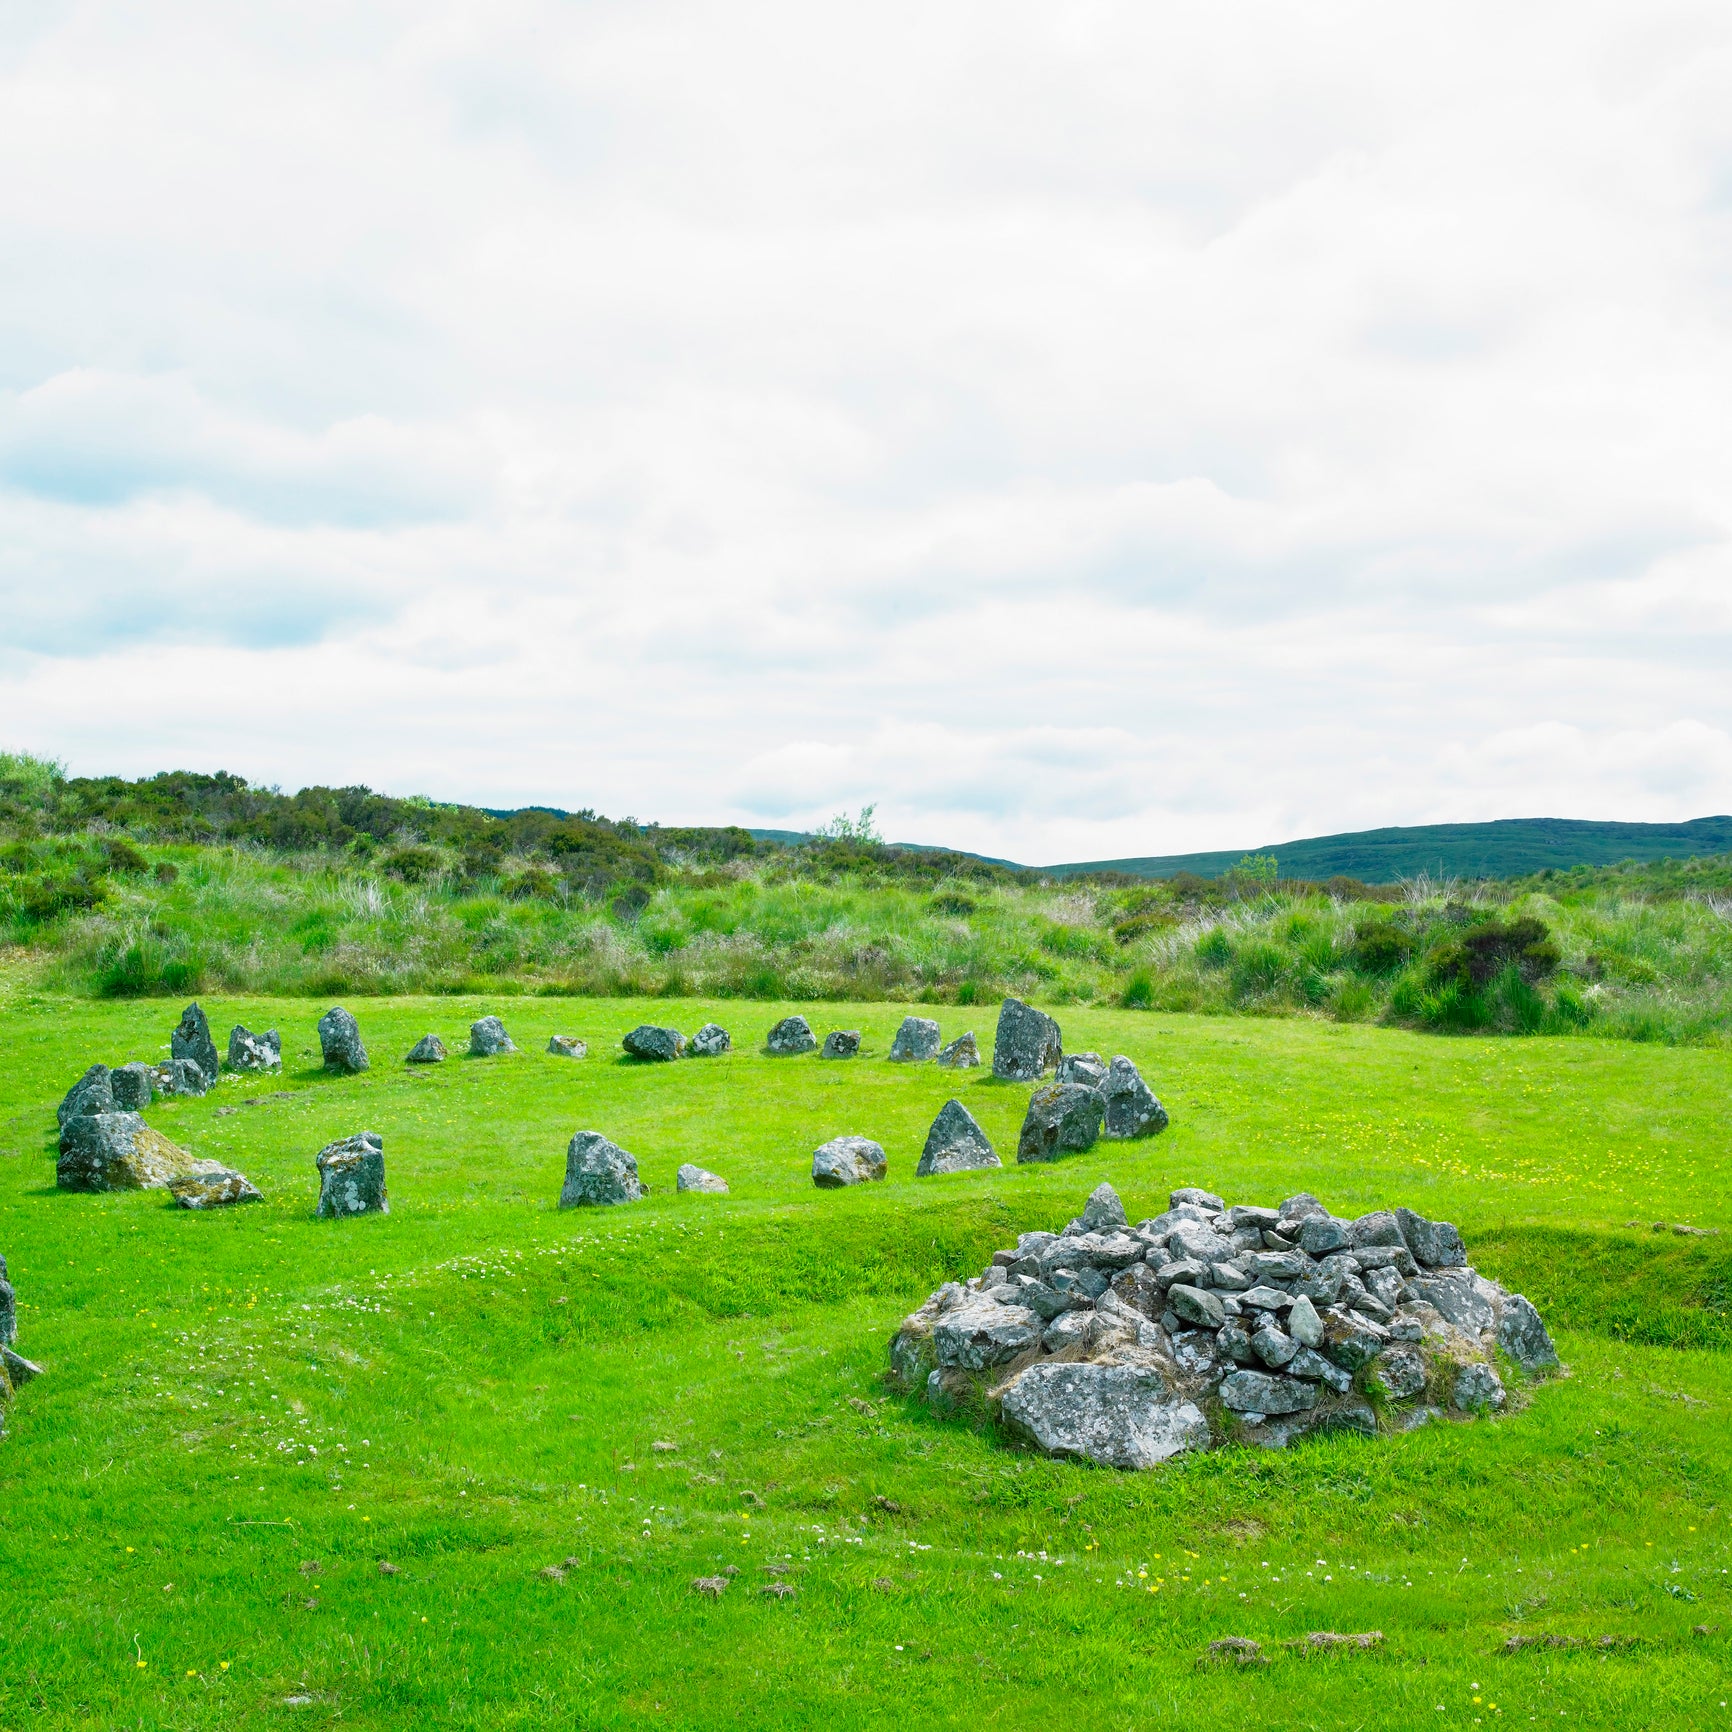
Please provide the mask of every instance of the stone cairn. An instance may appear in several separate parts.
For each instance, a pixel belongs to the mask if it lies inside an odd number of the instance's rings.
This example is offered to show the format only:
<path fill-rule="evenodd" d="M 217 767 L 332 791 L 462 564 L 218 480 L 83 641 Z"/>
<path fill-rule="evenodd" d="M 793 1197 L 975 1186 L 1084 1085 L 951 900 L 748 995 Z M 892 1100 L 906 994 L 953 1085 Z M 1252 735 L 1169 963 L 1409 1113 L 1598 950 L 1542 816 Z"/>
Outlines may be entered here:
<path fill-rule="evenodd" d="M 1400 1208 L 1342 1220 L 1305 1192 L 1272 1207 L 1233 1205 L 1199 1188 L 1175 1190 L 1166 1213 L 1130 1227 L 1117 1193 L 1103 1183 L 1062 1233 L 1026 1232 L 978 1277 L 942 1286 L 903 1323 L 890 1348 L 892 1380 L 940 1408 L 983 1407 L 1011 1434 L 1049 1453 L 1122 1468 L 1150 1468 L 1178 1453 L 1235 1441 L 1280 1448 L 1307 1431 L 1344 1428 L 1370 1435 L 1409 1428 L 1447 1413 L 1464 1416 L 1503 1407 L 1507 1398 L 1497 1355 L 1531 1376 L 1557 1367 L 1557 1353 L 1534 1306 L 1472 1270 L 1456 1228 Z"/>

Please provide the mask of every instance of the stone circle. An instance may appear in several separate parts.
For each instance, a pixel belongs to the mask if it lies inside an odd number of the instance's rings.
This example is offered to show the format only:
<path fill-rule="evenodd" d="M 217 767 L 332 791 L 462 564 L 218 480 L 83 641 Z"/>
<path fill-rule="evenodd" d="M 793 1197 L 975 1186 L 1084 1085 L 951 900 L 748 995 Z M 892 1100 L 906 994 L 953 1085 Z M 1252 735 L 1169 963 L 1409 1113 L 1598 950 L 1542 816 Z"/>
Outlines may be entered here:
<path fill-rule="evenodd" d="M 364 1131 L 326 1145 L 315 1158 L 322 1185 L 316 1213 L 323 1219 L 389 1212 L 382 1141 L 379 1133 Z"/>
<path fill-rule="evenodd" d="M 639 1180 L 636 1158 L 597 1131 L 580 1131 L 573 1136 L 568 1146 L 566 1175 L 559 1200 L 560 1209 L 582 1206 L 612 1206 L 641 1200 L 646 1189 Z"/>
<path fill-rule="evenodd" d="M 416 1065 L 435 1064 L 445 1062 L 448 1056 L 446 1046 L 436 1033 L 428 1033 L 419 1039 L 406 1056 L 404 1063 Z"/>
<path fill-rule="evenodd" d="M 694 1034 L 688 1044 L 686 1056 L 696 1058 L 719 1056 L 731 1051 L 731 1037 L 728 1030 L 713 1021 L 704 1025 Z"/>
<path fill-rule="evenodd" d="M 585 1041 L 576 1037 L 556 1034 L 550 1038 L 545 1051 L 550 1055 L 574 1059 L 581 1059 L 587 1055 L 587 1045 Z"/>
<path fill-rule="evenodd" d="M 855 1058 L 860 1051 L 861 1035 L 859 1031 L 836 1031 L 827 1034 L 819 1056 L 827 1060 L 843 1060 Z"/>
<path fill-rule="evenodd" d="M 228 1065 L 231 1072 L 269 1072 L 281 1069 L 281 1035 L 274 1029 L 255 1035 L 238 1023 L 231 1031 L 228 1043 Z"/>
<path fill-rule="evenodd" d="M 207 1016 L 195 1001 L 184 1009 L 179 1023 L 171 1034 L 170 1049 L 172 1058 L 189 1060 L 198 1066 L 210 1084 L 217 1082 L 220 1067 L 217 1050 L 211 1036 Z"/>
<path fill-rule="evenodd" d="M 940 1111 L 929 1130 L 916 1172 L 918 1176 L 1001 1167 L 1002 1163 L 982 1128 L 961 1101 L 952 1098 Z"/>
<path fill-rule="evenodd" d="M 982 1064 L 977 1042 L 973 1031 L 968 1031 L 943 1047 L 937 1055 L 936 1062 L 940 1067 L 958 1069 L 975 1068 Z"/>
<path fill-rule="evenodd" d="M 685 1050 L 685 1038 L 677 1029 L 643 1024 L 623 1036 L 622 1045 L 628 1056 L 641 1062 L 671 1062 L 679 1058 Z"/>

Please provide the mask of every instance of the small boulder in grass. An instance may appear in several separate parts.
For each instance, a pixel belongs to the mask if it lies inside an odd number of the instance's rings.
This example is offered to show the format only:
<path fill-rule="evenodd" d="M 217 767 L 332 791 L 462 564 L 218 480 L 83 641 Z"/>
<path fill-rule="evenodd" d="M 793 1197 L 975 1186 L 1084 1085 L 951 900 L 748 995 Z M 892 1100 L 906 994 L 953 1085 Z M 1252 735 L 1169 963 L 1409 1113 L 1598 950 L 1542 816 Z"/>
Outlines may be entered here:
<path fill-rule="evenodd" d="M 727 1182 L 718 1175 L 691 1163 L 682 1163 L 676 1172 L 676 1189 L 681 1192 L 689 1191 L 714 1194 L 727 1194 L 729 1190 Z"/>
<path fill-rule="evenodd" d="M 806 1018 L 796 1013 L 779 1021 L 770 1031 L 766 1038 L 765 1049 L 770 1056 L 797 1056 L 817 1050 L 818 1043 Z"/>
<path fill-rule="evenodd" d="M 1002 1163 L 983 1130 L 962 1102 L 952 1099 L 942 1108 L 930 1127 L 915 1176 L 924 1176 L 1001 1167 Z"/>
<path fill-rule="evenodd" d="M 628 1057 L 641 1062 L 672 1062 L 681 1056 L 685 1048 L 685 1038 L 677 1029 L 642 1024 L 623 1037 L 622 1046 Z"/>
<path fill-rule="evenodd" d="M 635 1157 L 598 1132 L 581 1130 L 572 1137 L 568 1149 L 566 1177 L 559 1200 L 560 1209 L 584 1206 L 614 1206 L 640 1200 L 646 1193 L 640 1181 Z"/>
<path fill-rule="evenodd" d="M 863 1136 L 845 1135 L 830 1140 L 815 1150 L 812 1161 L 812 1182 L 820 1188 L 842 1188 L 864 1182 L 881 1181 L 887 1176 L 887 1158 L 881 1145 Z"/>
<path fill-rule="evenodd" d="M 266 1073 L 282 1069 L 280 1033 L 274 1029 L 255 1034 L 238 1024 L 231 1031 L 228 1043 L 228 1066 L 232 1073 Z"/>
<path fill-rule="evenodd" d="M 962 1069 L 979 1067 L 982 1063 L 975 1035 L 969 1030 L 940 1049 L 935 1062 L 942 1068 Z"/>
<path fill-rule="evenodd" d="M 518 1050 L 509 1036 L 501 1019 L 495 1015 L 487 1015 L 472 1024 L 470 1032 L 470 1054 L 476 1057 L 490 1057 L 508 1053 L 514 1053 Z"/>
<path fill-rule="evenodd" d="M 861 1043 L 860 1031 L 832 1031 L 826 1035 L 820 1054 L 821 1059 L 832 1060 L 852 1059 L 858 1055 Z"/>
<path fill-rule="evenodd" d="M 381 1135 L 367 1130 L 329 1144 L 315 1157 L 322 1185 L 316 1214 L 323 1219 L 389 1212 Z"/>
<path fill-rule="evenodd" d="M 72 1116 L 60 1134 L 57 1180 L 60 1189 L 93 1192 L 166 1188 L 172 1178 L 194 1170 L 195 1158 L 130 1111 Z"/>
<path fill-rule="evenodd" d="M 695 1578 L 691 1584 L 692 1591 L 705 1597 L 719 1599 L 728 1587 L 729 1579 L 725 1574 Z"/>
<path fill-rule="evenodd" d="M 581 1059 L 587 1055 L 587 1043 L 576 1037 L 556 1034 L 550 1038 L 546 1050 L 549 1055 L 573 1059 Z"/>
<path fill-rule="evenodd" d="M 448 1056 L 447 1050 L 439 1035 L 428 1033 L 419 1039 L 406 1056 L 404 1063 L 414 1065 L 426 1065 L 444 1063 Z"/>
<path fill-rule="evenodd" d="M 924 1062 L 936 1058 L 941 1044 L 941 1032 L 939 1023 L 933 1019 L 910 1015 L 904 1018 L 893 1041 L 889 1056 L 891 1062 Z"/>
<path fill-rule="evenodd" d="M 171 1178 L 167 1186 L 177 1206 L 189 1210 L 206 1210 L 262 1200 L 261 1193 L 244 1175 L 217 1162 L 199 1161 L 192 1172 Z"/>
<path fill-rule="evenodd" d="M 731 1051 L 731 1036 L 725 1027 L 710 1021 L 697 1031 L 688 1043 L 686 1057 L 701 1058 L 719 1056 Z"/>

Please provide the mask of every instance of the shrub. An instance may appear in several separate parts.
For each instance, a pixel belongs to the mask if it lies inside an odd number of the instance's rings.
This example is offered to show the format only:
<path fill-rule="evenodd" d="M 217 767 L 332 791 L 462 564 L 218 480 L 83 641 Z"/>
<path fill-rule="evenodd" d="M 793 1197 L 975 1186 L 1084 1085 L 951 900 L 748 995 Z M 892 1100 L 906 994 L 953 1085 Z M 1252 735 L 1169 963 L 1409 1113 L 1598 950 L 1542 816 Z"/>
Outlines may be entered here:
<path fill-rule="evenodd" d="M 944 891 L 930 896 L 927 906 L 933 913 L 962 917 L 974 914 L 978 909 L 978 903 L 972 898 L 957 891 Z"/>
<path fill-rule="evenodd" d="M 157 861 L 152 868 L 152 875 L 156 882 L 165 886 L 174 884 L 179 878 L 179 868 L 171 861 Z"/>
<path fill-rule="evenodd" d="M 384 871 L 406 883 L 416 885 L 427 883 L 440 873 L 442 862 L 437 850 L 419 845 L 406 845 L 395 848 L 381 857 L 380 865 Z"/>
<path fill-rule="evenodd" d="M 1154 983 L 1150 973 L 1146 968 L 1133 974 L 1123 990 L 1120 1001 L 1124 1008 L 1143 1009 L 1152 1008 L 1155 998 Z"/>
<path fill-rule="evenodd" d="M 1427 973 L 1434 988 L 1453 983 L 1465 992 L 1482 991 L 1512 966 L 1528 984 L 1554 974 L 1562 956 L 1545 923 L 1533 917 L 1522 917 L 1506 924 L 1493 917 L 1435 945 L 1427 955 Z"/>
<path fill-rule="evenodd" d="M 149 862 L 131 843 L 122 838 L 112 838 L 104 842 L 103 852 L 108 870 L 129 875 L 144 875 L 149 869 Z"/>
<path fill-rule="evenodd" d="M 1412 934 L 1386 916 L 1359 920 L 1356 924 L 1351 959 L 1353 966 L 1362 972 L 1375 975 L 1392 973 L 1406 964 L 1414 952 L 1415 942 Z"/>
<path fill-rule="evenodd" d="M 1273 991 L 1281 982 L 1290 964 L 1287 954 L 1276 945 L 1266 940 L 1251 940 L 1240 947 L 1233 957 L 1231 979 L 1235 994 L 1242 997 L 1259 995 Z"/>

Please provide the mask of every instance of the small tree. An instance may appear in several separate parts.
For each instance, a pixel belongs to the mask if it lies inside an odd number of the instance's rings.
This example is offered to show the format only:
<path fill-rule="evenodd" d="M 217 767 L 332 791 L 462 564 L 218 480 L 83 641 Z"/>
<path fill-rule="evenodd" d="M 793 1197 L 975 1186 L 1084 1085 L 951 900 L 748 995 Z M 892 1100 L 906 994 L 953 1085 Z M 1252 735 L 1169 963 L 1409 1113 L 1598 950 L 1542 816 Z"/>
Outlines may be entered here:
<path fill-rule="evenodd" d="M 884 840 L 875 827 L 874 819 L 876 803 L 862 806 L 857 817 L 851 819 L 846 813 L 839 813 L 812 833 L 819 840 L 842 842 L 865 846 L 881 846 Z"/>

